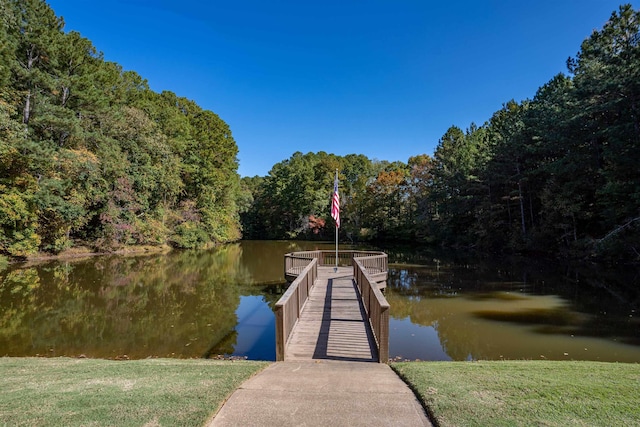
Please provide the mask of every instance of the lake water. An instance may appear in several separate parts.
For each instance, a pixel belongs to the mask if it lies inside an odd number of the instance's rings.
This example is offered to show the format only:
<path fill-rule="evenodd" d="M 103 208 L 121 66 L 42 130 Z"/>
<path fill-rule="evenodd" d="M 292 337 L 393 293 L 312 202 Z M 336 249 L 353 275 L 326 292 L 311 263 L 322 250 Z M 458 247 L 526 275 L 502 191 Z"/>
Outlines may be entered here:
<path fill-rule="evenodd" d="M 0 273 L 0 356 L 57 356 L 137 359 L 151 357 L 193 358 L 235 356 L 258 360 L 275 360 L 275 321 L 272 307 L 286 289 L 283 271 L 283 253 L 299 250 L 332 249 L 332 243 L 277 241 L 245 241 L 208 251 L 175 251 L 165 255 L 91 257 L 82 259 L 13 265 Z M 633 269 L 608 270 L 560 267 L 533 260 L 479 261 L 412 249 L 378 248 L 389 252 L 391 262 L 386 296 L 391 305 L 390 338 L 390 357 L 398 359 L 447 360 L 551 359 L 640 362 L 640 273 Z"/>

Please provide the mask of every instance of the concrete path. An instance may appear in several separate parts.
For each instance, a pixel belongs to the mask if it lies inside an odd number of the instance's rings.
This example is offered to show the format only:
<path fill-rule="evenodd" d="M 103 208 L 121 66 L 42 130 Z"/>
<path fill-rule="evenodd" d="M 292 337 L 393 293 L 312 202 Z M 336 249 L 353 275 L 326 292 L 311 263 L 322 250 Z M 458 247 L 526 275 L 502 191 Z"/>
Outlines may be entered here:
<path fill-rule="evenodd" d="M 244 383 L 232 395 L 208 425 L 212 427 L 225 426 L 359 426 L 431 426 L 421 405 L 407 386 L 386 364 L 321 360 L 306 361 L 289 361 L 275 363 Z"/>

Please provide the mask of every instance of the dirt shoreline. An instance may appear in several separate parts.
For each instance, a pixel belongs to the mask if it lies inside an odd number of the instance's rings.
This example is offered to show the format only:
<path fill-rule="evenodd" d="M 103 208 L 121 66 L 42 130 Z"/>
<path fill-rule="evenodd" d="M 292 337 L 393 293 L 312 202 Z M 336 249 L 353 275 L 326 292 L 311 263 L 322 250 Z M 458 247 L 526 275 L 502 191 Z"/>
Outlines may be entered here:
<path fill-rule="evenodd" d="M 75 247 L 57 254 L 40 253 L 30 256 L 25 259 L 9 259 L 10 264 L 22 263 L 30 265 L 55 260 L 76 260 L 93 257 L 115 255 L 147 255 L 166 253 L 170 252 L 174 249 L 169 245 L 155 246 L 132 246 L 123 248 L 115 251 L 103 252 L 97 252 L 85 246 L 81 246 Z"/>

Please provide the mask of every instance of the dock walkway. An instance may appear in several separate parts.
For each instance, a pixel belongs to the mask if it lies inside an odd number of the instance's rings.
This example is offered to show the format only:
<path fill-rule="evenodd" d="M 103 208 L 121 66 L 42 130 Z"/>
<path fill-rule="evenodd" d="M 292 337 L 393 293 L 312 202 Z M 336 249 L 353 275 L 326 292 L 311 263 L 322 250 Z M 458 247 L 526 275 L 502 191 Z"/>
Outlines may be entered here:
<path fill-rule="evenodd" d="M 337 272 L 331 267 L 318 267 L 318 275 L 299 320 L 290 337 L 285 354 L 285 361 L 296 360 L 328 359 L 333 360 L 377 362 L 378 358 L 376 344 L 354 281 L 351 267 L 338 267 Z"/>
<path fill-rule="evenodd" d="M 248 426 L 316 426 L 320 427 L 335 426 L 373 427 L 392 426 L 431 426 L 423 408 L 407 385 L 397 376 L 387 364 L 360 362 L 346 362 L 326 360 L 276 362 L 257 375 L 245 382 L 235 391 L 208 425 L 209 427 Z"/>
<path fill-rule="evenodd" d="M 284 361 L 274 363 L 242 385 L 236 390 L 211 421 L 208 427 L 245 426 L 391 426 L 431 426 L 423 408 L 409 388 L 386 363 L 379 363 L 376 344 L 353 278 L 353 267 L 339 267 L 336 273 L 332 267 L 318 267 L 318 276 L 287 344 Z"/>

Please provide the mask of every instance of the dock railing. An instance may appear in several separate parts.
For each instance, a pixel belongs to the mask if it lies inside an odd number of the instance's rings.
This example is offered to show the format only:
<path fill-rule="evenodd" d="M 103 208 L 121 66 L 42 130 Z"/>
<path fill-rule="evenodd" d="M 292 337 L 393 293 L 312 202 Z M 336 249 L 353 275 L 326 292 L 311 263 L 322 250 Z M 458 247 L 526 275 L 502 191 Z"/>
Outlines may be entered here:
<path fill-rule="evenodd" d="M 352 258 L 358 260 L 366 272 L 374 282 L 371 283 L 377 283 L 378 285 L 383 282 L 386 282 L 388 273 L 388 255 L 384 253 L 369 253 L 355 252 Z M 355 266 L 354 268 L 354 278 L 355 276 Z"/>
<path fill-rule="evenodd" d="M 368 272 L 377 284 L 381 284 L 383 288 L 386 284 L 388 268 L 388 256 L 384 252 L 376 251 L 361 251 L 349 250 L 349 251 L 338 251 L 338 266 L 352 266 L 352 258 L 360 258 Z M 285 265 L 284 269 L 286 281 L 292 282 L 301 272 L 304 267 L 313 259 L 318 259 L 318 266 L 325 267 L 331 267 L 336 265 L 336 252 L 331 250 L 318 250 L 314 251 L 306 251 L 294 252 L 285 254 Z"/>
<path fill-rule="evenodd" d="M 389 317 L 390 305 L 378 287 L 376 282 L 373 278 L 367 271 L 367 267 L 364 265 L 367 258 L 355 257 L 353 259 L 354 278 L 361 296 L 365 310 L 375 338 L 378 349 L 378 362 L 383 363 L 388 362 L 389 356 Z"/>
<path fill-rule="evenodd" d="M 387 363 L 389 355 L 389 304 L 380 289 L 386 284 L 388 265 L 388 257 L 386 253 L 375 251 L 338 251 L 338 266 L 353 266 L 353 276 L 356 283 L 375 338 L 378 349 L 378 360 L 382 363 Z M 310 290 L 318 276 L 318 267 L 331 267 L 336 265 L 336 251 L 317 250 L 313 251 L 296 252 L 285 254 L 285 277 L 292 282 L 286 292 L 275 305 L 276 325 L 276 361 L 284 361 L 286 344 L 297 322 L 308 297 Z"/>
<path fill-rule="evenodd" d="M 287 290 L 275 305 L 276 331 L 276 361 L 284 361 L 285 348 L 292 331 L 298 320 L 308 298 L 310 290 L 314 284 L 317 277 L 317 270 L 318 264 L 317 259 L 307 259 L 307 265 L 302 267 L 301 271 L 297 278 L 293 281 Z"/>

